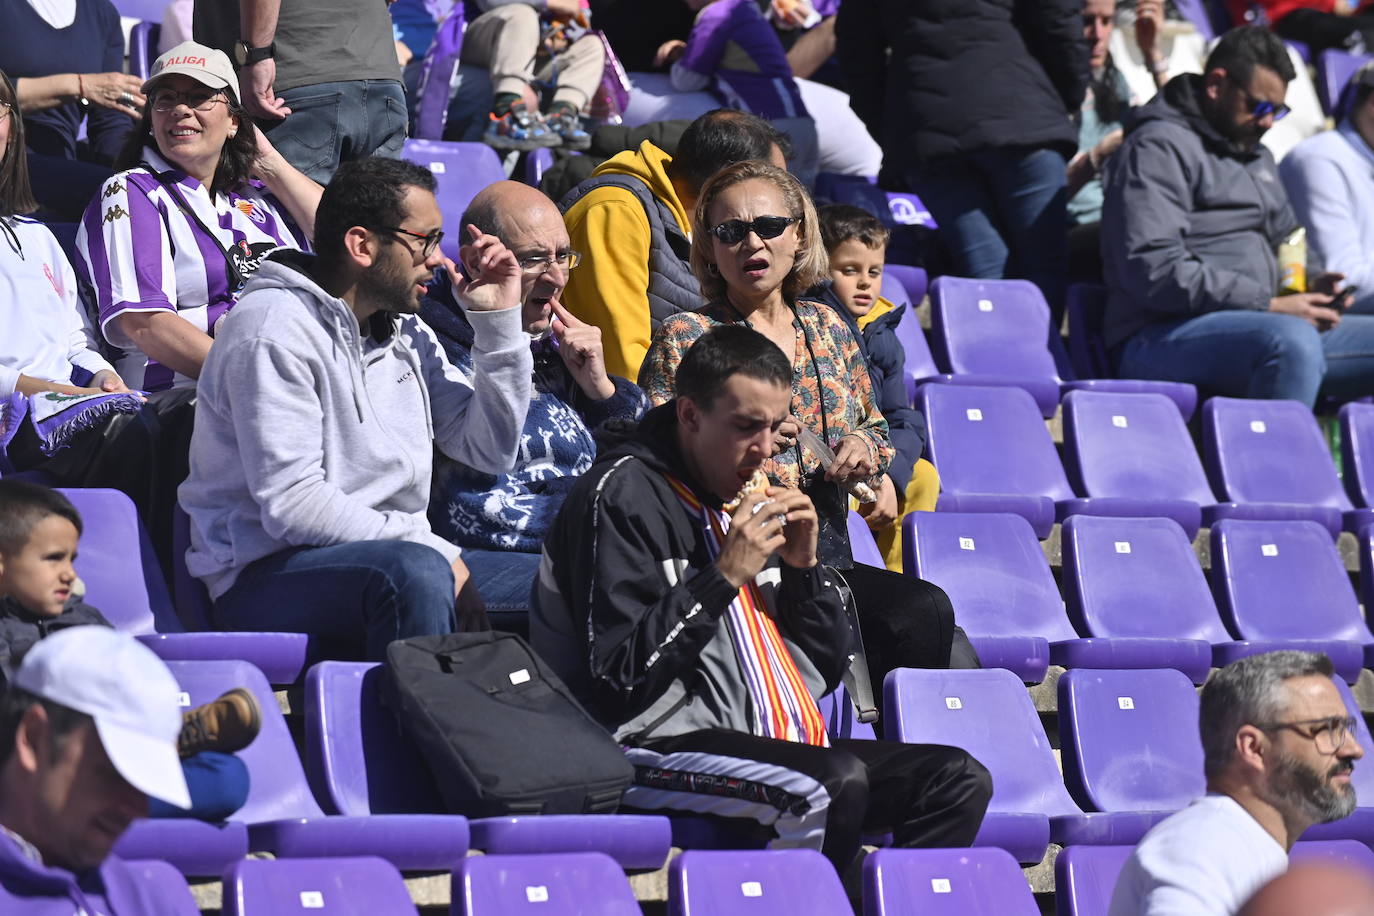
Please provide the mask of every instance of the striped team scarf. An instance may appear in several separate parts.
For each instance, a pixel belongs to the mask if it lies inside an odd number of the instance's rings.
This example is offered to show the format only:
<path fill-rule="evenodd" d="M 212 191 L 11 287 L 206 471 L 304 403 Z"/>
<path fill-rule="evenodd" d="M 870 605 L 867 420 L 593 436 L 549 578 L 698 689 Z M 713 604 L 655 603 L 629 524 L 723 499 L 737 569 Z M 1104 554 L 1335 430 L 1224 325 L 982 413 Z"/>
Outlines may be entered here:
<path fill-rule="evenodd" d="M 766 613 L 763 597 L 755 581 L 751 579 L 739 590 L 724 618 L 756 712 L 755 730 L 760 736 L 819 746 L 830 746 L 825 723 L 815 701 L 810 694 L 772 618 Z M 687 511 L 700 519 L 711 560 L 718 556 L 730 523 L 729 514 L 703 504 L 683 482 L 665 473 L 666 479 Z"/>

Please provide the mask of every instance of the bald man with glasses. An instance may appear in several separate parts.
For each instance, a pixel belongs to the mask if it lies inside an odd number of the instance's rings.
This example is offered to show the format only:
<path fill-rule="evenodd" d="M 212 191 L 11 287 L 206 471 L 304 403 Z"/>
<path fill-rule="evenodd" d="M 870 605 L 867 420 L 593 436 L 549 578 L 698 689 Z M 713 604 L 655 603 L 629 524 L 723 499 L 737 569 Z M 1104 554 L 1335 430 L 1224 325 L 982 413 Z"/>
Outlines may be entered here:
<path fill-rule="evenodd" d="M 1287 869 L 1290 848 L 1311 825 L 1347 818 L 1358 804 L 1350 773 L 1364 752 L 1356 736 L 1356 724 L 1332 680 L 1333 666 L 1325 654 L 1283 651 L 1243 658 L 1218 671 L 1201 690 L 1200 723 L 1208 794 L 1157 825 L 1147 834 L 1120 872 L 1108 916 L 1232 916 L 1260 888 Z"/>

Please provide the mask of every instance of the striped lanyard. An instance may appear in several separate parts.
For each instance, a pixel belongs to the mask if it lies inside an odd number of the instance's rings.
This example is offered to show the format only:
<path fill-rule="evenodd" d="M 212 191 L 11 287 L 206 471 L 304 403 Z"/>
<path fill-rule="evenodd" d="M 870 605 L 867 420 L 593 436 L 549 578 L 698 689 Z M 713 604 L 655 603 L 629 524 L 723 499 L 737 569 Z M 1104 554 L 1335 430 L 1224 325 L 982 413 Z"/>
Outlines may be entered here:
<path fill-rule="evenodd" d="M 740 589 L 723 618 L 756 711 L 754 732 L 760 736 L 819 746 L 830 746 L 825 722 L 772 618 L 765 610 L 765 603 L 755 580 L 750 579 Z M 700 519 L 709 553 L 713 561 L 718 556 L 730 523 L 730 515 L 703 504 L 688 487 L 675 477 L 664 474 L 666 479 L 688 512 Z"/>

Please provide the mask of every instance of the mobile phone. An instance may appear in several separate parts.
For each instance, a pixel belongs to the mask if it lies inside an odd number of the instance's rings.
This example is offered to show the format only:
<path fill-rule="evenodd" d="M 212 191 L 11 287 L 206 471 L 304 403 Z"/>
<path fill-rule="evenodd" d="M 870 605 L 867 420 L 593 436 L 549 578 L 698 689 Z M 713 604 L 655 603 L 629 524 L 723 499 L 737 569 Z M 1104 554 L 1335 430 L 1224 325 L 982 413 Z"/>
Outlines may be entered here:
<path fill-rule="evenodd" d="M 1331 304 L 1336 308 L 1342 310 L 1348 309 L 1352 304 L 1356 294 L 1360 288 L 1358 285 L 1348 285 L 1336 294 L 1335 301 Z"/>

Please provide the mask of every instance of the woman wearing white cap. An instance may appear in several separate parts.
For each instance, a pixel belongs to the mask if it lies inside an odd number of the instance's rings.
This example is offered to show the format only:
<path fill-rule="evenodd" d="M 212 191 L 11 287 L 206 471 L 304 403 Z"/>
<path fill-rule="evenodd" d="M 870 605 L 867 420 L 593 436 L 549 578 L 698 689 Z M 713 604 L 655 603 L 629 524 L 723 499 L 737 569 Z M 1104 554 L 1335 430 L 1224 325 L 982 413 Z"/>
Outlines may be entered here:
<path fill-rule="evenodd" d="M 147 97 L 141 119 L 116 165 L 125 169 L 108 180 L 87 208 L 77 238 L 79 273 L 94 291 L 101 329 L 109 342 L 129 354 L 119 367 L 129 384 L 150 392 L 194 386 L 220 318 L 233 306 L 244 283 L 268 251 L 278 247 L 307 248 L 321 188 L 286 162 L 255 127 L 238 103 L 236 76 L 224 52 L 186 41 L 157 59 L 142 89 Z"/>

